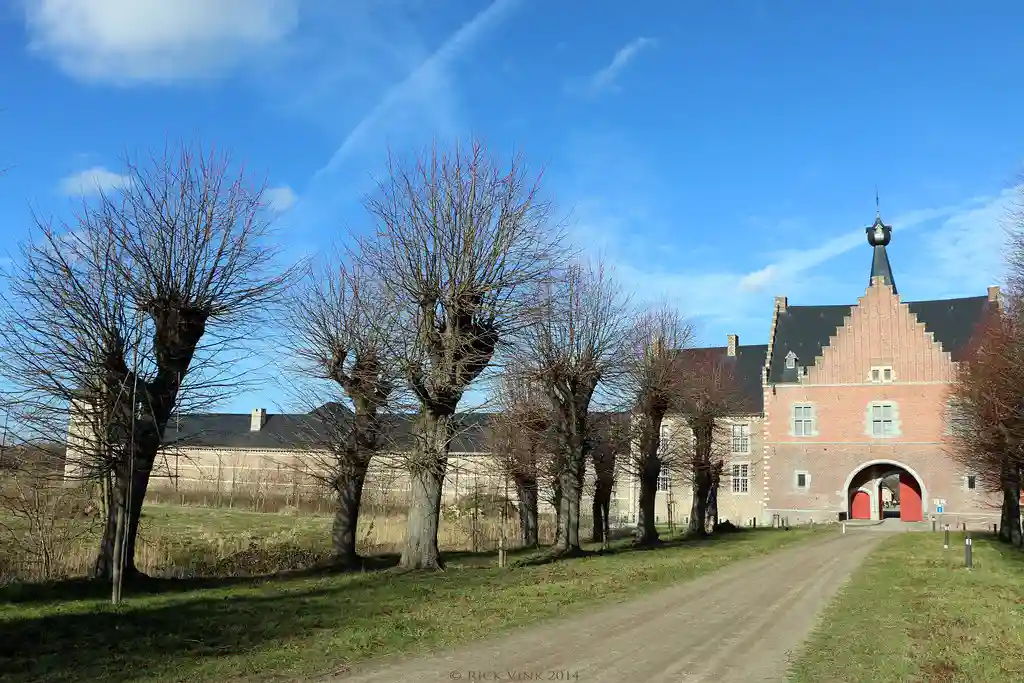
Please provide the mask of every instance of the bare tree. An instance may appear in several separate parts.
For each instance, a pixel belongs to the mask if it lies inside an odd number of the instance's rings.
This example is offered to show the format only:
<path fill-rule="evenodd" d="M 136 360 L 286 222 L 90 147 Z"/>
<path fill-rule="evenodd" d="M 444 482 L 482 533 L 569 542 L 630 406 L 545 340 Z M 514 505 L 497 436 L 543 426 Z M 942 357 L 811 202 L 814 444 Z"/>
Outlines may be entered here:
<path fill-rule="evenodd" d="M 613 393 L 622 377 L 628 335 L 630 311 L 628 298 L 602 265 L 597 266 L 572 264 L 557 282 L 547 288 L 533 324 L 526 331 L 518 351 L 522 367 L 547 393 L 552 406 L 552 447 L 557 469 L 559 497 L 558 524 L 553 552 L 560 555 L 578 553 L 581 549 L 579 535 L 581 499 L 585 469 L 593 442 L 588 420 L 592 400 L 600 384 Z"/>
<path fill-rule="evenodd" d="M 126 184 L 118 191 L 82 208 L 73 223 L 54 226 L 38 221 L 41 240 L 24 246 L 22 259 L 7 276 L 9 288 L 0 334 L 6 348 L 1 367 L 10 385 L 9 404 L 17 406 L 20 421 L 51 438 L 67 425 L 68 409 L 77 423 L 68 438 L 74 472 L 104 482 L 107 514 L 94 573 L 109 578 L 115 570 L 115 557 L 123 555 L 125 575 L 137 574 L 134 559 L 140 512 L 168 421 L 175 409 L 198 407 L 245 383 L 244 373 L 234 365 L 243 349 L 242 338 L 269 318 L 276 298 L 295 271 L 276 268 L 276 250 L 264 241 L 269 232 L 260 189 L 248 186 L 243 173 L 233 174 L 227 156 L 184 145 L 143 162 L 125 159 Z"/>
<path fill-rule="evenodd" d="M 408 569 L 443 568 L 437 543 L 441 498 L 457 408 L 467 387 L 483 373 L 504 338 L 520 325 L 540 282 L 545 280 L 563 255 L 561 230 L 549 225 L 549 204 L 541 200 L 539 182 L 530 182 L 518 157 L 505 168 L 475 140 L 468 149 L 458 145 L 451 154 L 432 153 L 408 168 L 391 160 L 386 178 L 365 205 L 378 224 L 377 235 L 362 251 L 367 265 L 379 273 L 386 290 L 395 298 L 399 329 L 409 330 L 396 354 L 418 406 L 414 444 L 406 462 L 411 480 L 411 498 L 406 542 L 399 565 Z"/>
<path fill-rule="evenodd" d="M 497 389 L 499 412 L 493 417 L 490 432 L 493 452 L 500 472 L 514 483 L 516 489 L 522 546 L 531 548 L 539 543 L 539 494 L 550 466 L 547 446 L 551 415 L 550 402 L 538 387 L 513 368 L 506 368 Z"/>
<path fill-rule="evenodd" d="M 592 502 L 592 526 L 591 541 L 595 543 L 607 542 L 610 531 L 610 518 L 612 494 L 616 481 L 616 474 L 619 468 L 619 458 L 624 455 L 628 458 L 630 447 L 630 417 L 628 412 L 605 411 L 592 413 L 588 420 L 589 435 L 586 446 L 594 473 L 594 486 Z"/>
<path fill-rule="evenodd" d="M 1022 548 L 1020 501 L 1022 470 L 1024 466 L 1024 342 L 1021 338 L 1019 325 L 1013 315 L 992 317 L 978 330 L 967 357 L 961 360 L 951 394 L 953 411 L 949 417 L 951 456 L 968 471 L 978 474 L 983 488 L 1002 494 L 1000 538 Z"/>
<path fill-rule="evenodd" d="M 678 359 L 683 384 L 679 392 L 679 410 L 688 430 L 692 432 L 689 454 L 681 464 L 692 484 L 692 500 L 688 531 L 700 535 L 708 534 L 717 522 L 717 495 L 722 482 L 725 465 L 721 445 L 728 437 L 725 420 L 742 412 L 742 399 L 736 380 L 734 358 L 723 353 L 721 349 L 684 349 Z"/>
<path fill-rule="evenodd" d="M 662 427 L 666 415 L 672 410 L 681 408 L 688 384 L 680 353 L 691 344 L 693 335 L 691 327 L 676 309 L 664 305 L 646 308 L 635 319 L 626 366 L 630 388 L 635 397 L 633 408 L 634 448 L 624 464 L 627 471 L 638 479 L 640 486 L 639 517 L 636 532 L 636 542 L 645 546 L 659 541 L 655 522 L 655 504 L 659 478 L 664 471 L 679 470 L 681 457 L 689 444 L 684 440 L 662 442 Z"/>
<path fill-rule="evenodd" d="M 396 363 L 391 355 L 393 332 L 388 323 L 393 320 L 391 303 L 376 277 L 355 259 L 347 266 L 339 256 L 311 276 L 293 298 L 289 316 L 292 349 L 300 361 L 299 371 L 306 378 L 325 381 L 342 392 L 351 409 L 337 402 L 321 402 L 320 394 L 312 387 L 303 394 L 313 398 L 316 434 L 310 434 L 309 447 L 303 458 L 306 470 L 331 489 L 337 499 L 332 534 L 334 562 L 340 568 L 359 568 L 363 564 L 356 550 L 356 535 L 364 482 L 370 465 L 382 442 L 382 415 L 398 379 Z"/>

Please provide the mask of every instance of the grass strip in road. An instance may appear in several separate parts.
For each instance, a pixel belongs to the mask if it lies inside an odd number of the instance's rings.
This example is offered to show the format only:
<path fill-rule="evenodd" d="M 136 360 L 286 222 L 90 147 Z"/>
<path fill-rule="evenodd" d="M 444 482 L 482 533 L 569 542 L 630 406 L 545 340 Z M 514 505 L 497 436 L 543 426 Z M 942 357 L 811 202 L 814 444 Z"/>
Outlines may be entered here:
<path fill-rule="evenodd" d="M 1024 679 L 1024 554 L 987 536 L 973 538 L 974 568 L 968 571 L 964 565 L 964 534 L 952 534 L 950 550 L 943 550 L 942 533 L 905 533 L 888 538 L 866 561 L 825 611 L 817 630 L 796 659 L 791 670 L 791 683 L 904 683 L 914 681 L 937 683 L 1018 683 Z"/>
<path fill-rule="evenodd" d="M 188 582 L 163 582 L 164 590 L 127 596 L 127 603 L 117 610 L 98 597 L 71 601 L 22 595 L 22 601 L 5 604 L 0 590 L 0 661 L 4 662 L 3 682 L 46 681 L 53 683 L 81 681 L 160 681 L 290 680 L 338 671 L 369 658 L 459 644 L 517 626 L 579 610 L 598 602 L 610 603 L 709 572 L 736 561 L 762 555 L 834 531 L 793 529 L 749 531 L 727 534 L 710 541 L 670 543 L 655 550 L 634 550 L 622 545 L 605 554 L 549 564 L 506 569 L 452 566 L 447 572 L 430 574 L 386 572 L 253 581 L 233 579 L 198 589 Z"/>

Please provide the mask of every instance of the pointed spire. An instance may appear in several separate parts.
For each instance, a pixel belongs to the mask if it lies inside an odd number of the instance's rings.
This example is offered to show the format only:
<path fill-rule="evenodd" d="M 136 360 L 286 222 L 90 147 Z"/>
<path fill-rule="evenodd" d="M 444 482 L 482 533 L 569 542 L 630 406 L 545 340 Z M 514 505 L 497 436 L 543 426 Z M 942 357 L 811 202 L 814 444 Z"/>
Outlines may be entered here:
<path fill-rule="evenodd" d="M 894 294 L 898 294 L 886 250 L 891 238 L 892 227 L 882 221 L 878 204 L 878 196 L 876 187 L 876 218 L 874 224 L 866 229 L 868 242 L 873 248 L 873 255 L 869 286 L 877 281 L 882 284 L 890 286 Z"/>

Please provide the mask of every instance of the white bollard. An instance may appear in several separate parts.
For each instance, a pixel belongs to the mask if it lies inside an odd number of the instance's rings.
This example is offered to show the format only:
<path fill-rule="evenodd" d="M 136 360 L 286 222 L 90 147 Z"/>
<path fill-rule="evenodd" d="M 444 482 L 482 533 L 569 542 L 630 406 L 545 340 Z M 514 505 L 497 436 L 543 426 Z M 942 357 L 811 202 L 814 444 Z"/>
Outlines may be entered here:
<path fill-rule="evenodd" d="M 841 533 L 844 534 L 846 533 L 846 524 L 844 521 L 842 524 L 842 528 Z"/>

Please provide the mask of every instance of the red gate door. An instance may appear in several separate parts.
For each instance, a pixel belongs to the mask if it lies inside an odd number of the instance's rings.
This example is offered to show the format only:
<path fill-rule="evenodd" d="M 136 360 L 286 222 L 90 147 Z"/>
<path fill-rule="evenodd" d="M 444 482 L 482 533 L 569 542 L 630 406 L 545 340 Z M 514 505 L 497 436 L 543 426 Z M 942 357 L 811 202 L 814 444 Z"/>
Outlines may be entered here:
<path fill-rule="evenodd" d="M 871 519 L 870 498 L 868 493 L 859 489 L 853 494 L 851 502 L 851 519 Z"/>
<path fill-rule="evenodd" d="M 914 522 L 923 521 L 922 496 L 920 488 L 915 478 L 908 473 L 900 472 L 900 520 Z"/>

